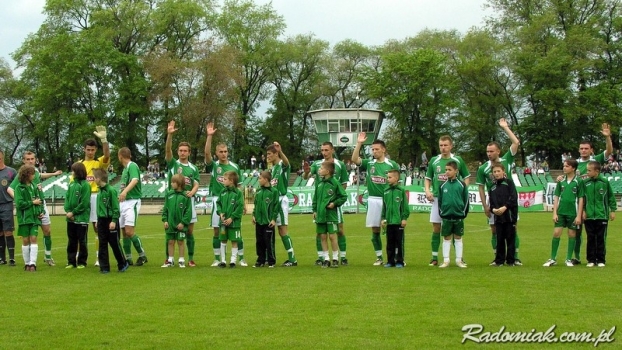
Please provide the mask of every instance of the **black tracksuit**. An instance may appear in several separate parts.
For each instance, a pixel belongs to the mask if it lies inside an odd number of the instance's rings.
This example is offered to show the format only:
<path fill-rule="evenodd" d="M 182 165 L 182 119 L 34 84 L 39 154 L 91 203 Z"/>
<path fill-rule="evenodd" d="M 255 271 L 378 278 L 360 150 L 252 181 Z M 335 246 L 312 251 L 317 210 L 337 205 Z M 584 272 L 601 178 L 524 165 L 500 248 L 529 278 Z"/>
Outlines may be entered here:
<path fill-rule="evenodd" d="M 495 227 L 497 239 L 496 254 L 495 261 L 499 266 L 505 262 L 509 265 L 513 265 L 515 261 L 515 247 L 516 225 L 518 213 L 518 195 L 514 184 L 512 180 L 505 178 L 500 180 L 495 180 L 489 191 L 490 203 L 491 211 L 505 206 L 508 209 L 501 215 L 495 215 Z"/>

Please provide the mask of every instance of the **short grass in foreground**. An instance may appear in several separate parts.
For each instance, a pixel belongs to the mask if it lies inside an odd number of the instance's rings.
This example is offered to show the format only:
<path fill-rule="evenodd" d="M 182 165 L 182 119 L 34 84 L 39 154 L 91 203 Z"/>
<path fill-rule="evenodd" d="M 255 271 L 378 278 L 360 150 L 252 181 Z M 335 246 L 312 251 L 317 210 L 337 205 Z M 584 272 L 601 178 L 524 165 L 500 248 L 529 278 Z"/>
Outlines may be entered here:
<path fill-rule="evenodd" d="M 59 266 L 43 266 L 41 253 L 37 273 L 24 272 L 19 266 L 24 263 L 19 255 L 17 269 L 0 265 L 0 277 L 3 283 L 2 331 L 0 335 L 0 347 L 61 349 L 234 349 L 340 349 L 455 348 L 461 345 L 464 324 L 483 324 L 486 331 L 496 332 L 503 326 L 514 332 L 544 331 L 555 324 L 558 335 L 565 331 L 598 333 L 617 325 L 622 316 L 619 306 L 619 282 L 622 278 L 620 221 L 613 221 L 609 229 L 607 267 L 587 269 L 584 265 L 570 268 L 562 265 L 549 268 L 540 267 L 549 258 L 552 228 L 551 213 L 523 213 L 519 223 L 521 258 L 526 266 L 494 268 L 487 265 L 493 258 L 490 243 L 490 233 L 483 214 L 474 212 L 466 221 L 465 250 L 468 269 L 429 267 L 431 226 L 427 214 L 412 214 L 406 232 L 406 269 L 375 267 L 369 229 L 364 228 L 364 215 L 346 215 L 349 266 L 336 269 L 322 269 L 312 264 L 316 258 L 313 222 L 310 215 L 290 215 L 290 231 L 300 266 L 292 268 L 250 268 L 221 269 L 209 267 L 213 259 L 207 216 L 201 216 L 197 225 L 196 268 L 160 268 L 165 256 L 160 216 L 141 216 L 138 229 L 150 260 L 144 267 L 132 267 L 125 273 L 102 275 L 92 265 L 83 270 L 64 270 L 66 237 L 63 217 L 53 217 L 54 257 Z M 254 229 L 245 215 L 243 231 L 248 263 L 254 263 Z M 539 348 L 541 344 L 495 344 L 486 348 Z M 285 260 L 286 255 L 281 242 L 276 240 L 278 263 Z M 90 263 L 95 259 L 92 228 L 89 233 Z M 567 240 L 563 237 L 557 262 L 563 262 Z M 561 348 L 588 348 L 590 344 L 556 344 Z M 617 347 L 618 341 L 601 346 Z M 468 342 L 467 347 L 482 346 Z"/>

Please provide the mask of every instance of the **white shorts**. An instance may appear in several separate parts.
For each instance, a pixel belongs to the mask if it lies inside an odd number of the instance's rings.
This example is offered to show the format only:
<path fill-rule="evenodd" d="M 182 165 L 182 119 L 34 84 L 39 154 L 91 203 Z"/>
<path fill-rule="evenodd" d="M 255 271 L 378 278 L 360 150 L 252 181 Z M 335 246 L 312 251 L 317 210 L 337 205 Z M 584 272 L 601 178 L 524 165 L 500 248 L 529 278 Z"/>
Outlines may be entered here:
<path fill-rule="evenodd" d="M 220 219 L 219 214 L 218 216 L 216 212 L 217 210 L 217 206 L 216 201 L 217 203 L 217 197 L 215 196 L 213 197 L 212 198 L 212 206 L 211 223 L 211 227 L 216 228 L 220 227 Z"/>
<path fill-rule="evenodd" d="M 97 197 L 98 193 L 91 193 L 90 202 L 90 219 L 89 217 L 90 222 L 95 223 L 97 222 Z"/>
<path fill-rule="evenodd" d="M 137 217 L 139 213 L 141 205 L 141 199 L 131 199 L 120 202 L 120 212 L 119 225 L 122 229 L 126 226 L 130 226 L 135 227 L 136 225 Z"/>
<path fill-rule="evenodd" d="M 198 220 L 197 214 L 195 206 L 195 202 L 194 195 L 191 199 L 192 211 L 192 217 L 190 223 L 192 224 L 197 222 Z"/>
<path fill-rule="evenodd" d="M 431 209 L 429 222 L 432 223 L 438 223 L 438 224 L 442 223 L 442 219 L 440 216 L 438 198 L 434 197 L 432 204 L 432 208 Z"/>
<path fill-rule="evenodd" d="M 51 223 L 50 217 L 49 215 L 49 211 L 46 204 L 45 199 L 43 202 L 44 214 L 43 218 L 41 220 L 41 225 L 43 226 L 52 224 Z"/>
<path fill-rule="evenodd" d="M 367 227 L 381 227 L 381 221 L 383 201 L 382 197 L 375 197 L 369 196 L 367 202 L 366 226 Z"/>
<path fill-rule="evenodd" d="M 289 200 L 288 198 L 285 194 L 284 196 L 279 196 L 279 198 L 281 206 L 281 213 L 277 216 L 276 225 L 279 226 L 287 226 L 288 224 L 289 204 Z"/>

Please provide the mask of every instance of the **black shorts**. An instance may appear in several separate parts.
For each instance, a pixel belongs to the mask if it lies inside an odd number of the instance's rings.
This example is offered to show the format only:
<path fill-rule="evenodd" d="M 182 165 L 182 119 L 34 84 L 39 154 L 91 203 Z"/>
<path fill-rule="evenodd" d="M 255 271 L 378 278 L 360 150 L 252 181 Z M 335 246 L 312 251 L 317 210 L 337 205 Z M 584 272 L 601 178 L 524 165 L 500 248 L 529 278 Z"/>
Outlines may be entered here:
<path fill-rule="evenodd" d="M 13 232 L 15 228 L 13 210 L 13 202 L 10 203 L 0 204 L 0 232 L 10 231 Z"/>

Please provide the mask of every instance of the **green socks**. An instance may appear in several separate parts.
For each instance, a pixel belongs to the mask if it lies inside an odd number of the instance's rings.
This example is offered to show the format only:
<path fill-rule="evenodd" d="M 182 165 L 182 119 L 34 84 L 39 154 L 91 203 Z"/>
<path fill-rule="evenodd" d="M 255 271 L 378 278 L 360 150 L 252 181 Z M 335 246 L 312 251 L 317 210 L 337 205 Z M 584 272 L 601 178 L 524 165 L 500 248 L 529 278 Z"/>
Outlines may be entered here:
<path fill-rule="evenodd" d="M 576 242 L 576 238 L 574 237 L 569 237 L 568 242 L 568 247 L 567 251 L 566 260 L 571 260 L 572 258 L 573 253 L 575 250 Z"/>
<path fill-rule="evenodd" d="M 239 260 L 244 260 L 244 243 L 243 238 L 240 238 L 240 240 L 238 243 L 238 250 L 237 255 Z M 194 238 L 193 240 L 193 254 L 194 252 Z"/>
<path fill-rule="evenodd" d="M 186 237 L 186 242 L 188 253 L 188 257 L 190 261 L 192 261 L 194 256 L 195 247 L 195 243 L 194 234 L 187 234 Z"/>
<path fill-rule="evenodd" d="M 340 256 L 342 259 L 346 257 L 346 236 L 344 235 L 338 235 L 337 239 L 339 248 Z"/>
<path fill-rule="evenodd" d="M 284 246 L 288 254 L 288 258 L 290 262 L 296 262 L 294 253 L 293 244 L 292 245 L 291 239 L 289 235 L 286 235 L 281 237 Z"/>
<path fill-rule="evenodd" d="M 496 234 L 492 234 L 491 240 L 491 244 L 493 249 L 493 252 L 497 253 L 496 252 L 497 242 L 497 238 Z"/>
<path fill-rule="evenodd" d="M 441 241 L 441 238 L 440 233 L 434 233 L 433 231 L 431 238 L 432 259 L 433 260 L 437 261 L 438 259 L 438 253 Z"/>
<path fill-rule="evenodd" d="M 319 260 L 323 260 L 323 249 L 321 243 L 321 239 L 319 235 L 316 235 L 316 249 L 318 257 Z"/>
<path fill-rule="evenodd" d="M 45 259 L 51 259 L 52 241 L 51 236 L 45 236 L 44 234 L 44 245 Z"/>
<path fill-rule="evenodd" d="M 213 237 L 212 240 L 214 255 L 214 259 L 217 261 L 221 261 L 220 250 L 220 241 L 218 237 Z"/>
<path fill-rule="evenodd" d="M 123 240 L 123 250 L 126 256 L 126 258 L 131 259 L 131 251 L 132 241 L 130 238 L 124 237 Z"/>
<path fill-rule="evenodd" d="M 371 242 L 372 240 L 373 247 L 376 253 L 377 257 L 382 257 L 382 241 L 380 235 L 380 233 L 375 233 L 375 231 L 372 235 Z"/>
<path fill-rule="evenodd" d="M 556 260 L 556 255 L 557 257 L 558 250 L 560 243 L 560 238 L 558 237 L 553 237 L 552 241 L 551 256 L 551 260 Z"/>
<path fill-rule="evenodd" d="M 515 238 L 515 259 L 519 259 L 519 248 L 520 242 L 519 237 L 517 232 L 516 231 Z"/>
<path fill-rule="evenodd" d="M 131 241 L 134 247 L 140 255 L 144 253 L 144 250 L 142 246 L 142 243 L 138 235 L 136 234 L 135 234 L 131 237 Z"/>

